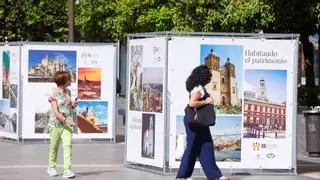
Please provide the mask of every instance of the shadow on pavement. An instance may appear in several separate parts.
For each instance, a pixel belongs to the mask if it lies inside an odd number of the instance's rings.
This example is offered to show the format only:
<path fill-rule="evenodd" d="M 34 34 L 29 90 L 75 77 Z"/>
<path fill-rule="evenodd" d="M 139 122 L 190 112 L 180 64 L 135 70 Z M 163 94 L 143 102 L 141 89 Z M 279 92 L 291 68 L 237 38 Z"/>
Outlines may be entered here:
<path fill-rule="evenodd" d="M 96 171 L 80 172 L 76 173 L 77 178 L 78 177 L 93 176 L 98 176 L 102 174 L 108 173 L 112 173 L 120 171 L 118 170 L 105 170 L 103 171 Z"/>
<path fill-rule="evenodd" d="M 320 172 L 320 159 L 319 157 L 319 162 L 313 162 L 301 160 L 298 160 L 298 165 L 297 169 L 299 174 L 301 174 L 313 172 Z"/>

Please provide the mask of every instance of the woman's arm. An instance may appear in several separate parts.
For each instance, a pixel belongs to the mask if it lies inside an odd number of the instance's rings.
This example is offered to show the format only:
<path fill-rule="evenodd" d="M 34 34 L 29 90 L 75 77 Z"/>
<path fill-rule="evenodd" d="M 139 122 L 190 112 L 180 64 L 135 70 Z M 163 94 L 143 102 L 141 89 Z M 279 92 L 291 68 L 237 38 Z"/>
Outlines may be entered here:
<path fill-rule="evenodd" d="M 61 122 L 65 122 L 66 121 L 66 117 L 65 117 L 59 112 L 58 108 L 57 101 L 52 101 L 50 102 L 51 106 L 51 107 L 53 111 L 53 112 L 58 120 Z"/>
<path fill-rule="evenodd" d="M 54 113 L 58 121 L 63 122 L 64 122 L 71 127 L 75 126 L 75 122 L 74 124 L 73 120 L 71 120 L 66 117 L 65 117 L 59 112 L 57 102 L 55 101 L 51 101 L 51 106 Z"/>
<path fill-rule="evenodd" d="M 189 102 L 189 106 L 195 108 L 201 107 L 207 105 L 207 104 L 211 104 L 213 101 L 211 97 L 207 97 L 205 100 L 201 100 L 201 94 L 198 90 L 197 92 L 191 94 L 191 96 Z"/>

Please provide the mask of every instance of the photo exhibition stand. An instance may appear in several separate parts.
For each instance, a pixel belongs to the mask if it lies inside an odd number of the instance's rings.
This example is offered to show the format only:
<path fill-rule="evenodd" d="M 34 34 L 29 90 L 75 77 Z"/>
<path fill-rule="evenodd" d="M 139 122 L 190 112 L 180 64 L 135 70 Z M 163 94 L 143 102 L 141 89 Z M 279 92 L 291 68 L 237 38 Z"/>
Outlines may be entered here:
<path fill-rule="evenodd" d="M 230 33 L 196 33 L 158 32 L 156 33 L 141 33 L 128 35 L 127 56 L 128 73 L 127 80 L 127 109 L 125 163 L 127 167 L 168 175 L 177 172 L 186 146 L 186 135 L 183 122 L 184 114 L 184 108 L 188 102 L 188 93 L 185 88 L 185 83 L 193 68 L 199 65 L 204 64 L 208 66 L 212 74 L 211 82 L 205 87 L 210 94 L 214 101 L 216 114 L 216 125 L 210 128 L 211 134 L 214 144 L 215 157 L 218 166 L 224 171 L 231 174 L 244 173 L 256 174 L 277 172 L 288 174 L 296 174 L 296 122 L 297 88 L 298 60 L 298 46 L 299 34 L 264 34 Z M 203 173 L 199 162 L 197 161 L 195 167 L 195 173 Z"/>
<path fill-rule="evenodd" d="M 53 74 L 58 71 L 67 71 L 70 73 L 72 82 L 69 88 L 71 95 L 71 100 L 78 98 L 78 106 L 75 110 L 77 114 L 73 138 L 76 140 L 92 141 L 90 140 L 106 140 L 111 142 L 115 142 L 116 83 L 119 53 L 119 43 L 60 43 L 12 42 L 1 44 L 0 49 L 0 64 L 2 68 L 0 106 L 0 137 L 3 139 L 17 140 L 19 142 L 45 140 L 49 139 L 48 133 L 49 129 L 47 125 L 49 120 L 50 112 L 50 104 L 47 99 L 53 92 L 56 86 L 52 79 Z"/>

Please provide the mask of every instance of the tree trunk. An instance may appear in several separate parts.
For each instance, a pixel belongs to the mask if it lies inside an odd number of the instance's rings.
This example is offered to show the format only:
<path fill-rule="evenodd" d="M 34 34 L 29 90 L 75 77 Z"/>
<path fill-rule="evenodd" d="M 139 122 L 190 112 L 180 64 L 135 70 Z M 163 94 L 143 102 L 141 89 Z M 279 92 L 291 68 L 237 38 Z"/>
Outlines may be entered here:
<path fill-rule="evenodd" d="M 69 42 L 74 42 L 74 26 L 75 12 L 74 10 L 75 4 L 74 0 L 68 0 L 68 18 L 69 32 L 68 36 Z"/>

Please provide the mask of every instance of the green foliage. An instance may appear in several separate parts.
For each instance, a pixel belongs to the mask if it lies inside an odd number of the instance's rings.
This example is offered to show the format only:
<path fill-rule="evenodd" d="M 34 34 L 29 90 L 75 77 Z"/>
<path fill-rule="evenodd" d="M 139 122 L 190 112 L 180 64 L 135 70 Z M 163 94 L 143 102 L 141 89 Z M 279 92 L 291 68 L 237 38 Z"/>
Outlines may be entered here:
<path fill-rule="evenodd" d="M 271 32 L 292 33 L 305 33 L 309 34 L 315 31 L 316 26 L 316 19 L 313 13 L 312 9 L 316 6 L 317 0 L 307 0 L 309 1 L 301 0 L 296 0 L 292 1 L 284 0 L 265 0 L 266 4 L 267 4 L 271 7 L 271 11 L 274 12 L 275 18 L 271 26 L 269 26 L 267 30 Z"/>
<path fill-rule="evenodd" d="M 264 29 L 270 25 L 275 19 L 275 15 L 270 6 L 262 1 L 258 0 L 238 1 L 223 0 L 222 3 L 223 11 L 221 12 L 222 16 L 221 23 L 221 31 L 228 32 L 253 32 L 259 29 Z"/>
<path fill-rule="evenodd" d="M 240 114 L 242 110 L 242 107 L 240 106 L 225 106 L 219 105 L 221 106 L 216 106 L 217 110 L 217 112 L 224 114 Z"/>
<path fill-rule="evenodd" d="M 0 16 L 1 20 L 4 24 L 4 26 L 1 26 L 0 33 L 1 38 L 7 37 L 9 41 L 18 41 L 22 39 L 32 41 L 66 41 L 68 33 L 67 16 L 67 5 L 65 0 L 1 0 L 4 5 L 2 16 Z"/>
<path fill-rule="evenodd" d="M 68 37 L 68 23 L 67 8 L 67 4 L 65 0 L 42 0 L 38 1 L 33 1 L 32 6 L 28 9 L 26 13 L 25 22 L 29 28 L 28 29 L 30 33 L 29 35 L 29 39 L 35 41 L 67 41 Z"/>
<path fill-rule="evenodd" d="M 320 2 L 319 2 L 314 6 L 313 7 L 312 12 L 317 22 L 316 25 L 318 27 L 318 31 L 320 31 L 319 28 L 320 30 Z"/>
<path fill-rule="evenodd" d="M 160 7 L 152 9 L 151 9 L 145 14 L 142 15 L 138 17 L 136 25 L 137 29 L 141 32 L 160 31 L 164 31 L 172 29 L 173 25 L 172 21 L 173 13 L 168 7 L 164 6 L 160 6 Z"/>
<path fill-rule="evenodd" d="M 311 33 L 319 31 L 320 21 L 320 2 L 317 0 L 296 0 L 294 1 L 282 0 L 175 0 L 80 0 L 76 5 L 75 29 L 80 39 L 84 41 L 97 42 L 103 42 L 117 39 L 126 40 L 127 34 L 141 32 L 168 31 L 205 32 L 255 32 L 258 30 L 264 30 L 264 32 L 279 33 Z M 11 41 L 21 39 L 35 41 L 66 41 L 68 36 L 67 1 L 63 0 L 0 0 L 0 39 L 4 40 L 5 35 Z"/>

